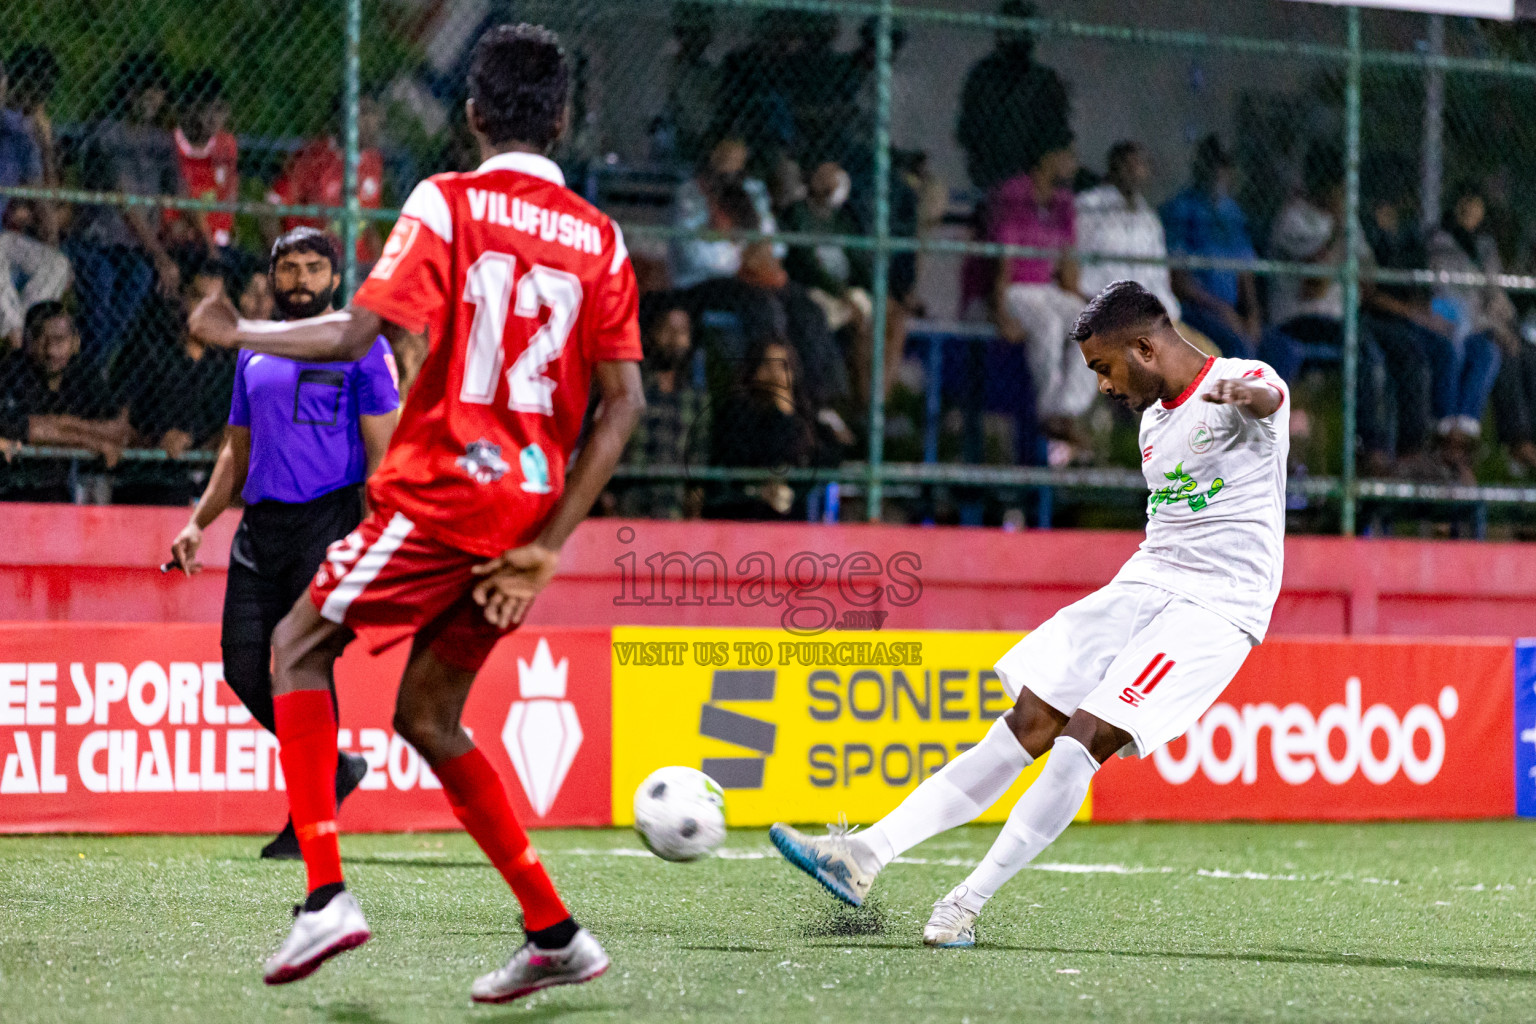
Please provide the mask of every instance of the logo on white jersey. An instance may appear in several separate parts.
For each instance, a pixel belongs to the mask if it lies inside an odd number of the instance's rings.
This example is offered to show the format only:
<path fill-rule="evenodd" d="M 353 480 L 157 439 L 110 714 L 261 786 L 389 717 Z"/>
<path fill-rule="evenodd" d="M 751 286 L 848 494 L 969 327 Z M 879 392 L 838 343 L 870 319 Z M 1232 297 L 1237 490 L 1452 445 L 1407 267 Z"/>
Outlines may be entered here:
<path fill-rule="evenodd" d="M 1213 432 L 1206 422 L 1201 422 L 1192 429 L 1189 438 L 1189 447 L 1195 454 L 1203 454 L 1211 448 L 1215 439 Z"/>
<path fill-rule="evenodd" d="M 1154 516 L 1162 504 L 1175 505 L 1185 501 L 1192 512 L 1199 512 L 1225 487 L 1223 478 L 1216 477 L 1207 489 L 1202 492 L 1200 483 L 1185 471 L 1182 460 L 1173 470 L 1162 475 L 1172 483 L 1152 492 L 1149 498 L 1148 513 Z"/>
<path fill-rule="evenodd" d="M 1167 659 L 1165 653 L 1159 652 L 1151 659 L 1134 682 L 1123 690 L 1119 699 L 1136 708 L 1157 686 L 1172 669 L 1176 663 L 1171 659 Z"/>

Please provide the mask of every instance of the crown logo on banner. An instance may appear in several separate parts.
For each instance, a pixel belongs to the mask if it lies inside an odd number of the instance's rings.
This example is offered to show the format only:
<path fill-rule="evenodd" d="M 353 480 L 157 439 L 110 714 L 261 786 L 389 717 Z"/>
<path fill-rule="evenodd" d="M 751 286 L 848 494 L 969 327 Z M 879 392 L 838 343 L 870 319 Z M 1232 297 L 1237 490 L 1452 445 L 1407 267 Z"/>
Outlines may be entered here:
<path fill-rule="evenodd" d="M 569 659 L 554 660 L 546 638 L 538 639 L 532 663 L 518 659 L 519 699 L 511 704 L 501 736 L 502 741 L 525 793 L 537 816 L 545 817 L 555 801 L 582 742 L 583 732 L 574 703 L 566 699 Z"/>
<path fill-rule="evenodd" d="M 519 693 L 523 699 L 542 698 L 563 699 L 567 691 L 568 659 L 562 658 L 558 664 L 554 662 L 547 640 L 540 637 L 531 663 L 518 658 Z"/>

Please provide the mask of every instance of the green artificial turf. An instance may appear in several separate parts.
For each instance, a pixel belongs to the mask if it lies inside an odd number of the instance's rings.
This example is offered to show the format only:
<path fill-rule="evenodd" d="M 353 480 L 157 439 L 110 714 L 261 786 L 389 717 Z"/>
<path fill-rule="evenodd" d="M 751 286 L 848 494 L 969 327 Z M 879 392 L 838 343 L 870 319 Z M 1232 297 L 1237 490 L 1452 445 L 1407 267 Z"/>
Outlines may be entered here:
<path fill-rule="evenodd" d="M 1076 826 L 997 896 L 981 919 L 976 949 L 933 951 L 919 944 L 928 909 L 985 850 L 996 828 L 961 829 L 924 844 L 884 872 L 864 910 L 844 909 L 776 856 L 762 831 L 733 831 L 722 858 L 676 866 L 641 854 L 634 836 L 622 831 L 546 831 L 535 838 L 574 912 L 606 944 L 614 963 L 608 975 L 586 986 L 553 990 L 511 1006 L 475 1008 L 466 999 L 470 980 L 502 961 L 522 939 L 515 907 L 502 883 L 467 838 L 456 834 L 347 836 L 342 846 L 375 939 L 302 982 L 273 991 L 260 982 L 260 961 L 278 945 L 303 882 L 300 866 L 257 861 L 258 837 L 0 837 L 0 1021 L 315 1021 L 354 1024 L 440 1021 L 911 1021 L 1527 1021 L 1536 1019 L 1536 872 L 1531 864 L 1532 824 L 1505 821 L 1450 824 Z"/>

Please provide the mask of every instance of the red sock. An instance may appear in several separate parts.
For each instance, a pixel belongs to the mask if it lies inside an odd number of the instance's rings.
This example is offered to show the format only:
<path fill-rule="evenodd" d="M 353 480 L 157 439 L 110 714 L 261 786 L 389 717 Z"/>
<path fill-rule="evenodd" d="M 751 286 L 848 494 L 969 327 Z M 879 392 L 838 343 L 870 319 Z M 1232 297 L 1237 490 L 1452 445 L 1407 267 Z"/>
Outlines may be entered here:
<path fill-rule="evenodd" d="M 293 823 L 307 871 L 309 892 L 323 885 L 342 882 L 335 800 L 335 773 L 338 753 L 335 718 L 331 695 L 327 690 L 299 690 L 274 696 L 275 724 Z"/>
<path fill-rule="evenodd" d="M 493 766 L 478 748 L 473 749 L 434 768 L 455 814 L 511 887 L 523 910 L 525 930 L 537 931 L 559 923 L 570 916 L 512 809 L 501 780 Z"/>

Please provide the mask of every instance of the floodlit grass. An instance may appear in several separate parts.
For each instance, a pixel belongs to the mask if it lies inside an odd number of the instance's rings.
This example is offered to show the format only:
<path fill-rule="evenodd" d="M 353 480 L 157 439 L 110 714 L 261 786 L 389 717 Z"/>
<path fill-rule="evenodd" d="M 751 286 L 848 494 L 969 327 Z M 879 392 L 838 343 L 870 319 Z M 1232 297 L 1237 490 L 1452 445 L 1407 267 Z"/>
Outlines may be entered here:
<path fill-rule="evenodd" d="M 606 977 L 580 988 L 557 989 L 508 1007 L 472 1008 L 466 994 L 471 979 L 501 962 L 522 939 L 514 902 L 468 838 L 457 834 L 346 836 L 350 878 L 375 931 L 373 942 L 332 962 L 309 980 L 274 991 L 261 984 L 260 963 L 280 942 L 303 882 L 300 866 L 256 861 L 260 837 L 0 837 L 0 1021 L 314 1021 L 356 1024 L 441 1021 L 889 1021 L 1528 1021 L 1536 1018 L 1536 889 L 1531 824 L 1508 822 L 1370 825 L 1076 826 L 996 898 L 981 919 L 974 950 L 932 951 L 919 942 L 929 908 L 984 851 L 996 828 L 962 829 L 925 844 L 885 871 L 863 911 L 846 910 L 778 858 L 760 831 L 733 831 L 722 858 L 676 866 L 641 854 L 633 835 L 618 831 L 547 831 L 535 839 L 577 916 L 605 943 L 615 963 Z"/>

